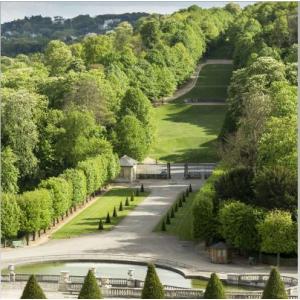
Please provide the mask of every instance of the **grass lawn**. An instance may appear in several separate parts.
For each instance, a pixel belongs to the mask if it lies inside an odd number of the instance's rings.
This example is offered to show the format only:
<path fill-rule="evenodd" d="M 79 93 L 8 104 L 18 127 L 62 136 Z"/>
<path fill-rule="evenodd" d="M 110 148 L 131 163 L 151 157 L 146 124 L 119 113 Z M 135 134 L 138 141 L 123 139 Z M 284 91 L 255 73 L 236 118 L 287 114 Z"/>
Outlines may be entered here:
<path fill-rule="evenodd" d="M 226 110 L 226 106 L 212 106 L 208 105 L 202 106 L 192 105 L 180 103 L 172 103 L 163 105 L 154 109 L 155 124 L 157 128 L 156 135 L 156 141 L 151 150 L 149 156 L 160 161 L 177 162 L 216 162 L 218 159 L 216 151 L 216 139 L 222 126 Z"/>
<path fill-rule="evenodd" d="M 138 196 L 134 196 L 134 201 L 130 202 L 130 197 L 131 193 L 136 190 L 128 188 L 114 188 L 109 191 L 103 195 L 99 196 L 97 200 L 90 206 L 85 209 L 79 214 L 67 223 L 61 228 L 52 235 L 51 238 L 56 239 L 60 239 L 74 237 L 79 235 L 92 233 L 99 232 L 98 227 L 99 221 L 101 217 L 104 223 L 105 223 L 105 219 L 108 212 L 110 213 L 111 220 L 111 224 L 105 224 L 104 225 L 104 230 L 111 230 L 113 226 L 117 224 L 132 210 L 150 193 L 146 191 Z M 118 215 L 115 219 L 112 217 L 114 207 L 116 207 Z M 125 207 L 125 200 L 128 195 L 130 207 Z M 123 203 L 123 211 L 119 211 L 119 206 L 121 200 Z"/>
<path fill-rule="evenodd" d="M 194 88 L 190 91 L 176 100 L 179 101 L 186 99 L 198 99 L 203 102 L 210 101 L 215 101 L 224 102 L 227 96 L 227 88 L 229 84 L 231 75 L 233 70 L 233 66 L 224 64 L 210 64 L 203 67 L 200 73 L 196 84 Z"/>
<path fill-rule="evenodd" d="M 192 211 L 193 203 L 195 199 L 196 192 L 192 192 L 187 199 L 186 202 L 183 203 L 183 207 L 179 208 L 178 209 L 177 213 L 175 213 L 175 218 L 171 218 L 171 224 L 166 226 L 167 231 L 164 233 L 174 235 L 183 240 L 193 240 L 192 227 L 193 220 L 192 215 Z M 158 232 L 159 230 L 161 233 L 162 219 L 157 225 L 154 231 Z M 164 218 L 165 220 L 165 215 Z"/>
<path fill-rule="evenodd" d="M 260 290 L 260 288 L 257 288 L 249 286 L 243 286 L 233 285 L 229 285 L 223 282 L 224 287 L 226 292 L 241 291 L 251 291 Z M 205 289 L 208 281 L 204 279 L 192 279 L 192 288 Z"/>

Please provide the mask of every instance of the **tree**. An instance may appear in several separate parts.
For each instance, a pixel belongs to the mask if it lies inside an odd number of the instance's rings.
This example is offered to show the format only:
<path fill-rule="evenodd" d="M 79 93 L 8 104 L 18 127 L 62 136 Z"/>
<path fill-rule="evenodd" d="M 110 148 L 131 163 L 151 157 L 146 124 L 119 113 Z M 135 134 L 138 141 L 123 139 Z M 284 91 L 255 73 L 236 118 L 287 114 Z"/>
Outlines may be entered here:
<path fill-rule="evenodd" d="M 129 206 L 129 202 L 128 197 L 126 197 L 125 206 Z"/>
<path fill-rule="evenodd" d="M 141 193 L 144 193 L 144 186 L 145 185 L 141 184 L 141 188 L 140 189 Z"/>
<path fill-rule="evenodd" d="M 104 228 L 102 219 L 100 218 L 99 222 L 98 227 L 99 230 L 103 230 Z"/>
<path fill-rule="evenodd" d="M 280 209 L 292 211 L 297 207 L 297 175 L 296 170 L 291 170 L 285 167 L 275 165 L 271 167 L 266 167 L 257 173 L 254 180 L 255 200 L 256 205 L 258 205 L 268 209 Z"/>
<path fill-rule="evenodd" d="M 189 187 L 189 191 L 190 193 L 193 192 L 192 185 L 190 183 Z"/>
<path fill-rule="evenodd" d="M 144 128 L 141 122 L 131 115 L 127 115 L 119 122 L 116 128 L 116 134 L 117 134 L 115 143 L 115 147 L 117 151 L 120 156 L 127 155 L 136 159 L 140 160 L 144 158 L 147 152 L 148 145 L 146 137 L 146 133 Z"/>
<path fill-rule="evenodd" d="M 296 250 L 297 240 L 297 236 L 292 218 L 290 213 L 288 212 L 278 210 L 274 210 L 267 213 L 265 220 L 258 225 L 258 231 L 261 237 L 261 250 L 268 253 L 272 253 L 277 254 L 277 264 L 279 267 L 280 261 L 280 253 L 290 253 Z"/>
<path fill-rule="evenodd" d="M 115 206 L 113 212 L 113 217 L 117 217 L 117 213 L 116 208 Z"/>
<path fill-rule="evenodd" d="M 263 220 L 263 212 L 260 210 L 252 207 L 243 203 L 236 201 L 226 202 L 222 208 L 219 211 L 220 232 L 227 242 L 231 244 L 235 247 L 241 249 L 245 251 L 255 251 L 259 250 L 260 242 L 260 238 L 257 229 L 258 224 Z"/>
<path fill-rule="evenodd" d="M 170 216 L 172 218 L 176 217 L 175 216 L 174 209 L 172 206 Z"/>
<path fill-rule="evenodd" d="M 164 289 L 156 272 L 155 267 L 153 264 L 148 264 L 148 267 L 146 276 L 143 289 L 142 292 L 142 299 L 163 299 L 164 297 Z"/>
<path fill-rule="evenodd" d="M 61 41 L 55 40 L 53 40 L 49 42 L 45 51 L 45 60 L 46 64 L 49 68 L 51 76 L 64 74 L 68 68 L 72 60 L 72 53 L 68 46 L 64 43 Z"/>
<path fill-rule="evenodd" d="M 10 147 L 5 147 L 1 152 L 1 188 L 2 192 L 7 193 L 17 193 L 19 188 L 18 185 L 19 171 L 17 167 L 16 166 L 17 158 L 15 154 L 13 152 Z"/>
<path fill-rule="evenodd" d="M 163 231 L 166 231 L 166 224 L 164 219 L 162 222 L 161 230 Z"/>
<path fill-rule="evenodd" d="M 132 192 L 130 197 L 130 201 L 133 202 L 134 200 L 134 193 Z"/>
<path fill-rule="evenodd" d="M 29 278 L 25 287 L 22 294 L 21 299 L 46 299 L 46 297 L 42 289 L 36 280 L 35 276 L 33 275 L 32 274 Z"/>
<path fill-rule="evenodd" d="M 119 211 L 123 211 L 123 205 L 122 201 L 120 201 L 119 210 Z"/>
<path fill-rule="evenodd" d="M 212 273 L 207 285 L 203 298 L 206 299 L 225 299 L 225 291 L 222 283 L 216 273 Z"/>
<path fill-rule="evenodd" d="M 143 44 L 145 48 L 151 48 L 155 46 L 158 42 L 160 37 L 159 20 L 155 18 L 150 18 L 146 20 L 145 20 L 140 27 L 140 32 Z"/>
<path fill-rule="evenodd" d="M 13 194 L 6 193 L 2 193 L 1 202 L 1 237 L 4 241 L 4 246 L 6 246 L 6 240 L 15 236 L 16 236 L 19 230 L 20 226 L 20 220 L 21 212 L 16 200 L 16 196 Z"/>
<path fill-rule="evenodd" d="M 171 223 L 169 214 L 167 212 L 166 223 L 168 225 L 172 224 Z"/>
<path fill-rule="evenodd" d="M 78 299 L 102 299 L 102 295 L 97 280 L 95 276 L 91 270 L 89 270 L 84 280 L 84 282 L 81 289 L 79 294 Z"/>
<path fill-rule="evenodd" d="M 110 224 L 111 223 L 110 216 L 109 212 L 108 211 L 105 223 L 108 224 Z"/>
<path fill-rule="evenodd" d="M 264 288 L 262 299 L 288 299 L 288 296 L 285 290 L 285 286 L 277 269 L 278 268 L 272 268 L 269 278 Z"/>
<path fill-rule="evenodd" d="M 139 189 L 137 188 L 135 193 L 135 197 L 136 195 L 138 198 L 139 194 Z"/>

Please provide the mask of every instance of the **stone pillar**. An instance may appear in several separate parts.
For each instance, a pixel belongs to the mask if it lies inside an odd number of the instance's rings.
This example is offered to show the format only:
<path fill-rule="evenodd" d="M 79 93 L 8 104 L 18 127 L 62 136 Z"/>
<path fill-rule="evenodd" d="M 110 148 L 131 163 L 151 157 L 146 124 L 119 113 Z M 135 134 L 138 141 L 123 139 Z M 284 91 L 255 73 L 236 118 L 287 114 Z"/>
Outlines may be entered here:
<path fill-rule="evenodd" d="M 12 264 L 11 263 L 8 267 L 9 272 L 9 276 L 10 282 L 15 282 L 15 271 L 14 273 L 15 269 L 15 266 Z"/>
<path fill-rule="evenodd" d="M 135 286 L 134 271 L 134 269 L 129 269 L 128 272 L 127 287 L 129 287 L 134 288 Z"/>
<path fill-rule="evenodd" d="M 64 292 L 68 291 L 68 286 L 71 281 L 70 280 L 69 271 L 62 271 L 60 272 L 59 285 L 58 290 L 62 292 Z"/>

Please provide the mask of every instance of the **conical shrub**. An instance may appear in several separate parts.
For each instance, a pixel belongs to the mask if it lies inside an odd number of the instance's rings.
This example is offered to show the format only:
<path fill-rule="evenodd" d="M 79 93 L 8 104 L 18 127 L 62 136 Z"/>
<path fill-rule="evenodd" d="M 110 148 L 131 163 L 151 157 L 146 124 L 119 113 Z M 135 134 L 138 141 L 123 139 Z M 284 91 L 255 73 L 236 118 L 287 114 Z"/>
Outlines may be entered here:
<path fill-rule="evenodd" d="M 134 193 L 132 192 L 130 199 L 130 201 L 134 201 Z"/>
<path fill-rule="evenodd" d="M 182 202 L 185 202 L 186 201 L 186 197 L 184 193 L 183 192 L 182 198 Z"/>
<path fill-rule="evenodd" d="M 144 185 L 142 183 L 141 186 L 140 190 L 143 194 L 144 192 Z"/>
<path fill-rule="evenodd" d="M 262 299 L 288 299 L 288 296 L 285 290 L 285 287 L 284 283 L 281 278 L 280 274 L 276 268 L 272 268 L 269 278 L 266 284 L 263 292 Z"/>
<path fill-rule="evenodd" d="M 225 292 L 223 284 L 219 278 L 216 274 L 217 273 L 212 273 L 207 285 L 203 298 L 206 299 L 225 299 Z"/>
<path fill-rule="evenodd" d="M 81 289 L 79 294 L 78 299 L 102 299 L 101 291 L 100 289 L 96 278 L 91 270 L 89 270 L 86 277 L 85 276 L 84 282 Z"/>
<path fill-rule="evenodd" d="M 178 210 L 178 205 L 176 201 L 174 208 L 174 209 L 175 214 Z"/>
<path fill-rule="evenodd" d="M 166 225 L 164 220 L 163 219 L 161 229 L 162 231 L 166 231 Z"/>
<path fill-rule="evenodd" d="M 42 289 L 36 280 L 35 276 L 33 275 L 31 275 L 27 282 L 22 294 L 21 299 L 46 299 L 46 297 Z"/>
<path fill-rule="evenodd" d="M 129 202 L 128 197 L 126 197 L 125 206 L 129 206 Z"/>
<path fill-rule="evenodd" d="M 103 230 L 104 228 L 103 223 L 101 217 L 99 221 L 98 228 L 99 230 Z"/>
<path fill-rule="evenodd" d="M 156 272 L 155 268 L 153 264 L 149 264 L 142 292 L 142 299 L 164 299 L 164 289 Z"/>
<path fill-rule="evenodd" d="M 186 191 L 186 197 L 190 196 L 189 195 L 189 188 L 187 188 Z"/>
<path fill-rule="evenodd" d="M 174 209 L 172 206 L 170 216 L 172 218 L 176 217 L 175 216 Z"/>
<path fill-rule="evenodd" d="M 192 186 L 190 183 L 189 188 L 189 192 L 191 193 L 193 191 Z"/>
<path fill-rule="evenodd" d="M 179 200 L 178 207 L 182 207 L 183 205 L 181 197 Z"/>
<path fill-rule="evenodd" d="M 136 192 L 135 194 L 138 198 L 139 194 L 139 189 L 136 189 Z"/>
<path fill-rule="evenodd" d="M 118 216 L 117 213 L 116 207 L 114 207 L 113 213 L 113 217 L 117 217 Z"/>
<path fill-rule="evenodd" d="M 106 221 L 105 222 L 106 224 L 110 224 L 111 222 L 109 213 L 107 213 Z"/>
<path fill-rule="evenodd" d="M 123 205 L 122 201 L 120 201 L 119 210 L 119 211 L 123 211 Z"/>
<path fill-rule="evenodd" d="M 166 224 L 169 225 L 171 224 L 170 218 L 168 213 L 166 219 Z"/>

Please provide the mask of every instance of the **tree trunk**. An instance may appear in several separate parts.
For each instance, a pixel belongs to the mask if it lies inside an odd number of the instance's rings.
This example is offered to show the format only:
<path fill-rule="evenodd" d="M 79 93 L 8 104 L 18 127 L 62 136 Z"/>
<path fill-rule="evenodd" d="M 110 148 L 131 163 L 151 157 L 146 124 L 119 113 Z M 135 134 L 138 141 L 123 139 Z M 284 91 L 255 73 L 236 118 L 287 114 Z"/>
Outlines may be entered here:
<path fill-rule="evenodd" d="M 39 239 L 41 236 L 41 232 L 42 231 L 38 230 L 38 235 Z"/>
<path fill-rule="evenodd" d="M 6 246 L 6 239 L 4 238 L 3 245 L 4 249 Z"/>
<path fill-rule="evenodd" d="M 29 243 L 29 235 L 30 234 L 26 233 L 26 244 L 28 247 Z"/>
<path fill-rule="evenodd" d="M 53 221 L 53 228 L 55 225 L 55 218 Z"/>
<path fill-rule="evenodd" d="M 33 232 L 32 235 L 32 240 L 35 241 L 36 239 L 36 232 Z"/>
<path fill-rule="evenodd" d="M 56 224 L 60 223 L 59 222 L 59 218 L 56 219 Z"/>
<path fill-rule="evenodd" d="M 68 209 L 66 212 L 66 217 L 70 216 L 69 215 Z"/>
<path fill-rule="evenodd" d="M 46 228 L 45 227 L 43 231 L 45 235 L 46 232 Z"/>
<path fill-rule="evenodd" d="M 281 266 L 280 265 L 280 253 L 277 253 L 277 267 Z"/>

